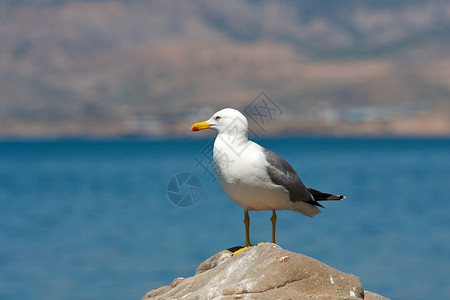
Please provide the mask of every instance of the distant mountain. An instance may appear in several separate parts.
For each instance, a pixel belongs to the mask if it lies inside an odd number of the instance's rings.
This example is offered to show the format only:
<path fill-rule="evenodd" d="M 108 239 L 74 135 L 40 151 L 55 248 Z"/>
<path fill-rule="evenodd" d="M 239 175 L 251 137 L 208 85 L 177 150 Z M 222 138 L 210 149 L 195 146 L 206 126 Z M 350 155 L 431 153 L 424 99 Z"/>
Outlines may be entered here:
<path fill-rule="evenodd" d="M 0 5 L 0 135 L 76 135 L 80 134 L 109 135 L 139 132 L 154 134 L 184 131 L 188 122 L 204 115 L 197 109 L 204 106 L 208 112 L 226 106 L 245 107 L 263 89 L 287 111 L 274 130 L 341 132 L 358 132 L 367 125 L 363 132 L 447 133 L 450 89 L 450 38 L 450 2 L 438 0 L 428 1 L 361 1 L 353 0 L 331 1 L 268 1 L 215 1 L 201 0 L 179 1 L 163 0 L 149 1 L 3 0 Z M 398 107 L 409 107 L 400 113 Z"/>

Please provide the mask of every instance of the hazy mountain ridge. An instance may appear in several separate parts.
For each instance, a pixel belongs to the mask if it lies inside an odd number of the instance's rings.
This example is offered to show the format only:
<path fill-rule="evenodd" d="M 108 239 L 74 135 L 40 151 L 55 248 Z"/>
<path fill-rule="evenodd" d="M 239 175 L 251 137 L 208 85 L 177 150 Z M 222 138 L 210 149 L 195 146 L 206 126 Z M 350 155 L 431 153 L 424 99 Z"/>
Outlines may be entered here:
<path fill-rule="evenodd" d="M 450 41 L 446 37 L 450 27 L 450 3 L 438 0 L 411 4 L 407 1 L 398 1 L 393 8 L 387 0 L 366 5 L 359 1 L 325 2 L 305 1 L 300 4 L 294 1 L 148 1 L 31 1 L 0 1 L 0 134 L 111 134 L 134 132 L 141 117 L 152 119 L 147 124 L 163 130 L 184 131 L 188 106 L 209 106 L 211 110 L 225 106 L 244 107 L 263 89 L 286 109 L 282 125 L 293 130 L 308 130 L 311 122 L 324 123 L 316 127 L 328 131 L 345 120 L 345 109 L 356 105 L 370 110 L 374 107 L 389 107 L 398 103 L 411 103 L 412 113 L 401 118 L 420 115 L 424 118 L 438 112 L 444 115 L 436 133 L 446 132 L 445 120 L 450 92 Z M 387 119 L 382 116 L 368 121 L 381 122 L 385 132 L 395 131 Z M 163 129 L 160 125 L 162 117 L 172 124 Z M 351 129 L 358 120 L 350 120 L 347 131 Z"/>

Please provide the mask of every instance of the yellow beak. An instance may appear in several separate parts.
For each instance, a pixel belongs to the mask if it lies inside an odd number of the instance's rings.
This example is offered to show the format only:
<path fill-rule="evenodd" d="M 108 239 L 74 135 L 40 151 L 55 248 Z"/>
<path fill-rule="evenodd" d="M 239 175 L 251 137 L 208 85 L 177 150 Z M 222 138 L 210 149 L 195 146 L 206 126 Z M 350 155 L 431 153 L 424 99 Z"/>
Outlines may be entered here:
<path fill-rule="evenodd" d="M 193 125 L 192 124 L 191 131 L 197 131 L 210 128 L 211 125 L 206 123 L 206 121 L 202 122 L 196 123 Z"/>

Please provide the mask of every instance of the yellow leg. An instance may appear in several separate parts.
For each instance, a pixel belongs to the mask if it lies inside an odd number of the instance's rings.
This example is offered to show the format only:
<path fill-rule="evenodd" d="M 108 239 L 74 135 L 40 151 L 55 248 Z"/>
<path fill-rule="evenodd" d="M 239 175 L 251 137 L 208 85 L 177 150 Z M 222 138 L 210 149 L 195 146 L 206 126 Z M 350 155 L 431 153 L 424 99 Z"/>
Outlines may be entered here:
<path fill-rule="evenodd" d="M 246 241 L 245 247 L 249 247 L 252 246 L 250 242 L 249 233 L 250 221 L 249 214 L 247 210 L 244 211 L 245 215 L 244 222 L 245 225 Z"/>
<path fill-rule="evenodd" d="M 249 214 L 247 210 L 244 210 L 245 217 L 244 219 L 246 238 L 246 242 L 245 247 L 242 248 L 230 254 L 230 256 L 233 256 L 252 246 L 250 242 L 249 233 L 250 221 Z M 260 243 L 258 245 L 262 244 L 264 243 Z"/>
<path fill-rule="evenodd" d="M 276 212 L 277 211 L 273 210 L 273 214 L 271 218 L 272 226 L 272 243 L 276 244 L 275 243 L 275 233 L 277 217 Z"/>

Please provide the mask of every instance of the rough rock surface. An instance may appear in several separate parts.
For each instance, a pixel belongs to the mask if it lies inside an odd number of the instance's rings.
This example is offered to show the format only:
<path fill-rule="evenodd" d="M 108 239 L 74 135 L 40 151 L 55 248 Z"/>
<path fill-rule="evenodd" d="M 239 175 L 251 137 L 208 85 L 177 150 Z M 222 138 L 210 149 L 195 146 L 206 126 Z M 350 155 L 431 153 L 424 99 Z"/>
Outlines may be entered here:
<path fill-rule="evenodd" d="M 267 243 L 249 248 L 233 256 L 229 256 L 230 252 L 225 250 L 216 254 L 201 264 L 193 277 L 176 279 L 168 286 L 163 286 L 148 292 L 142 299 L 150 299 L 325 299 L 329 300 L 340 299 L 358 299 L 381 300 L 388 299 L 368 291 L 364 299 L 365 293 L 358 277 L 338 271 L 312 258 L 285 250 L 274 244 Z"/>

